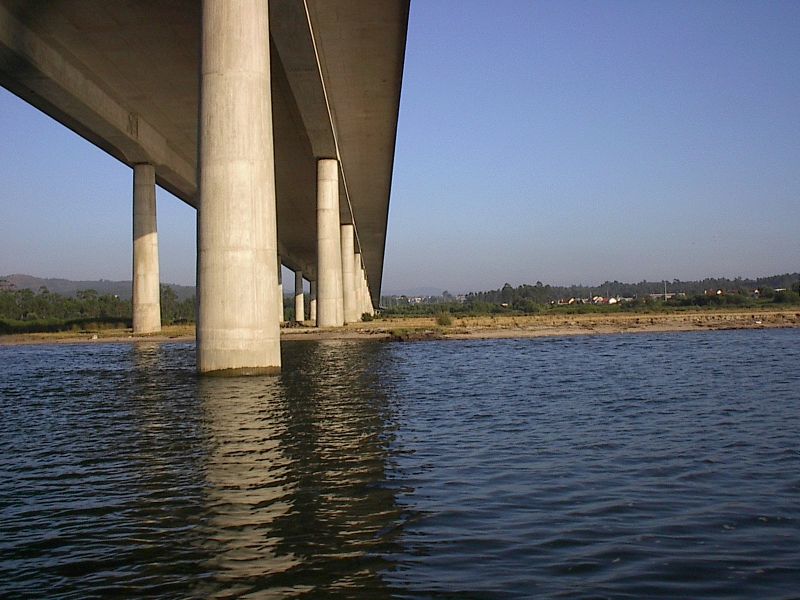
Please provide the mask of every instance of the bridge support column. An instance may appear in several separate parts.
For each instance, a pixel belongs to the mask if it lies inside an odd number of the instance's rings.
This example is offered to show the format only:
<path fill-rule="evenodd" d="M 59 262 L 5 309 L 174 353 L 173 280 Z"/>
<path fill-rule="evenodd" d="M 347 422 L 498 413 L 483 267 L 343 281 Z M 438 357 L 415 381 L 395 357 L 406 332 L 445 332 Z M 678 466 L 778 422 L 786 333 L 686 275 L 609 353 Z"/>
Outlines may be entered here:
<path fill-rule="evenodd" d="M 363 314 L 366 310 L 363 300 L 361 273 L 361 256 L 360 252 L 354 252 L 353 270 L 354 288 L 356 297 L 357 311 L 357 320 L 360 321 Z"/>
<path fill-rule="evenodd" d="M 317 275 L 317 322 L 320 327 L 342 326 L 344 320 L 342 290 L 342 270 L 339 207 L 338 161 L 334 159 L 320 159 L 317 165 L 317 258 L 318 262 Z"/>
<path fill-rule="evenodd" d="M 282 280 L 282 265 L 281 261 L 280 256 L 278 256 L 277 265 L 277 289 L 276 293 L 277 297 L 277 301 L 279 312 L 279 323 L 282 324 L 285 322 L 284 313 L 284 298 Z"/>
<path fill-rule="evenodd" d="M 309 308 L 309 319 L 315 327 L 317 324 L 317 315 L 316 280 L 310 280 Z"/>
<path fill-rule="evenodd" d="M 298 270 L 295 273 L 295 294 L 294 298 L 295 316 L 295 321 L 299 323 L 303 323 L 305 319 L 305 311 L 303 289 L 303 278 L 302 271 Z"/>
<path fill-rule="evenodd" d="M 198 270 L 197 362 L 200 373 L 249 374 L 278 372 L 280 368 L 279 308 L 276 302 L 277 272 L 277 244 L 269 41 L 268 0 L 204 0 L 202 14 L 199 134 Z"/>
<path fill-rule="evenodd" d="M 343 224 L 341 227 L 341 247 L 343 290 L 343 297 L 344 319 L 345 323 L 354 323 L 360 319 L 356 316 L 358 312 L 356 289 L 356 282 L 354 268 L 354 228 L 352 224 Z"/>
<path fill-rule="evenodd" d="M 161 331 L 159 265 L 156 208 L 155 171 L 151 164 L 135 164 L 133 170 L 133 263 L 132 316 L 134 334 L 146 334 Z"/>
<path fill-rule="evenodd" d="M 362 292 L 364 300 L 365 306 L 365 312 L 366 312 L 374 317 L 375 312 L 370 294 L 369 289 L 366 278 L 365 272 L 362 265 L 362 268 L 360 269 L 360 273 L 362 284 Z"/>

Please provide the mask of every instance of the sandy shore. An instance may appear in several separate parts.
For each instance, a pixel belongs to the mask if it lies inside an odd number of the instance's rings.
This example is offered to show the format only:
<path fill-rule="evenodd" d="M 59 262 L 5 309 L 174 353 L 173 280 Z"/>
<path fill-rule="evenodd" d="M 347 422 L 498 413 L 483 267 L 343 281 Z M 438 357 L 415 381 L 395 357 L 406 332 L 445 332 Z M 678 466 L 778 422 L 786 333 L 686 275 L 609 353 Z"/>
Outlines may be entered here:
<path fill-rule="evenodd" d="M 675 312 L 659 314 L 633 313 L 568 315 L 492 316 L 453 318 L 451 325 L 444 327 L 436 325 L 434 317 L 391 318 L 327 329 L 299 326 L 282 328 L 281 335 L 284 340 L 363 339 L 378 340 L 462 339 L 532 338 L 539 337 L 646 332 L 670 332 L 731 329 L 800 328 L 800 308 L 789 310 L 752 310 Z M 195 340 L 194 326 L 167 326 L 157 335 L 133 336 L 130 330 L 103 330 L 88 332 L 69 332 L 34 334 L 20 334 L 0 336 L 0 345 L 81 343 L 137 343 L 190 342 Z"/>

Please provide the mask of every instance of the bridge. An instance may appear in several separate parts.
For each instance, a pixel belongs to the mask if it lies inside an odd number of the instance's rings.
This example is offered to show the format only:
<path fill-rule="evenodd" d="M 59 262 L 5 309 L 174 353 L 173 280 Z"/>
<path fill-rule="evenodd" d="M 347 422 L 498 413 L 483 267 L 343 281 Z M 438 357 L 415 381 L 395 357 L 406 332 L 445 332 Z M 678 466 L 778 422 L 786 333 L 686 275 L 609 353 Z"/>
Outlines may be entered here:
<path fill-rule="evenodd" d="M 197 209 L 198 369 L 202 373 L 237 374 L 275 372 L 280 369 L 280 323 L 283 311 L 281 263 L 295 272 L 295 306 L 298 319 L 303 319 L 303 280 L 311 282 L 310 319 L 323 328 L 360 320 L 363 312 L 371 312 L 379 299 L 409 7 L 407 0 L 0 0 L 0 84 L 132 168 L 133 242 L 133 327 L 137 335 L 161 330 L 155 188 L 157 184 Z"/>

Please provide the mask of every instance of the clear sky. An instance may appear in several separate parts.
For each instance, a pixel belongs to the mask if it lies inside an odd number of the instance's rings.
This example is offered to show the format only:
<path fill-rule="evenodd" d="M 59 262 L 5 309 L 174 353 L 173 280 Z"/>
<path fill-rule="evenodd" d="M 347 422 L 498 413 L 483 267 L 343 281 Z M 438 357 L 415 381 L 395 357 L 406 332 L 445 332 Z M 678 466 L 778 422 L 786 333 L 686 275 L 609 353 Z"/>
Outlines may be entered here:
<path fill-rule="evenodd" d="M 800 2 L 652 1 L 412 0 L 384 273 L 384 291 L 407 291 L 423 287 L 464 291 L 540 281 L 557 284 L 765 275 L 800 269 Z M 0 90 L 0 274 L 19 272 L 48 277 L 130 279 L 131 170 L 9 94 Z M 159 189 L 159 228 L 162 280 L 173 283 L 194 284 L 195 223 L 194 210 Z"/>

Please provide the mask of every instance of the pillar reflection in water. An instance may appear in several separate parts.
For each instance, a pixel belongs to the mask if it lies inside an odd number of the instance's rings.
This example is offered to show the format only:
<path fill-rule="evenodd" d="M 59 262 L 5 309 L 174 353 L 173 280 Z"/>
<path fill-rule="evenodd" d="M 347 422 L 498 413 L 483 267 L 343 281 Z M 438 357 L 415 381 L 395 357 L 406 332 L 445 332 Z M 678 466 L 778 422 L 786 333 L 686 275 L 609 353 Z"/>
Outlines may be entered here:
<path fill-rule="evenodd" d="M 368 590 L 367 598 L 389 597 L 380 572 L 393 567 L 381 557 L 398 551 L 395 542 L 402 516 L 386 478 L 390 421 L 388 401 L 368 373 L 374 345 L 364 344 L 298 342 L 285 344 L 283 372 L 279 378 L 200 379 L 198 384 L 208 435 L 206 522 L 209 550 L 215 554 L 208 567 L 219 589 L 198 589 L 201 594 L 255 593 L 265 597 L 324 593 L 325 597 L 352 596 L 354 590 Z"/>
<path fill-rule="evenodd" d="M 208 566 L 217 582 L 223 584 L 226 593 L 241 593 L 260 586 L 277 593 L 272 578 L 288 571 L 301 562 L 291 554 L 278 549 L 280 540 L 273 528 L 275 521 L 290 511 L 294 483 L 290 475 L 290 462 L 281 449 L 281 439 L 286 427 L 285 402 L 277 380 L 271 377 L 242 377 L 238 378 L 204 378 L 199 381 L 199 394 L 208 432 L 209 448 L 205 472 L 207 486 L 206 507 L 209 548 L 214 554 Z"/>

